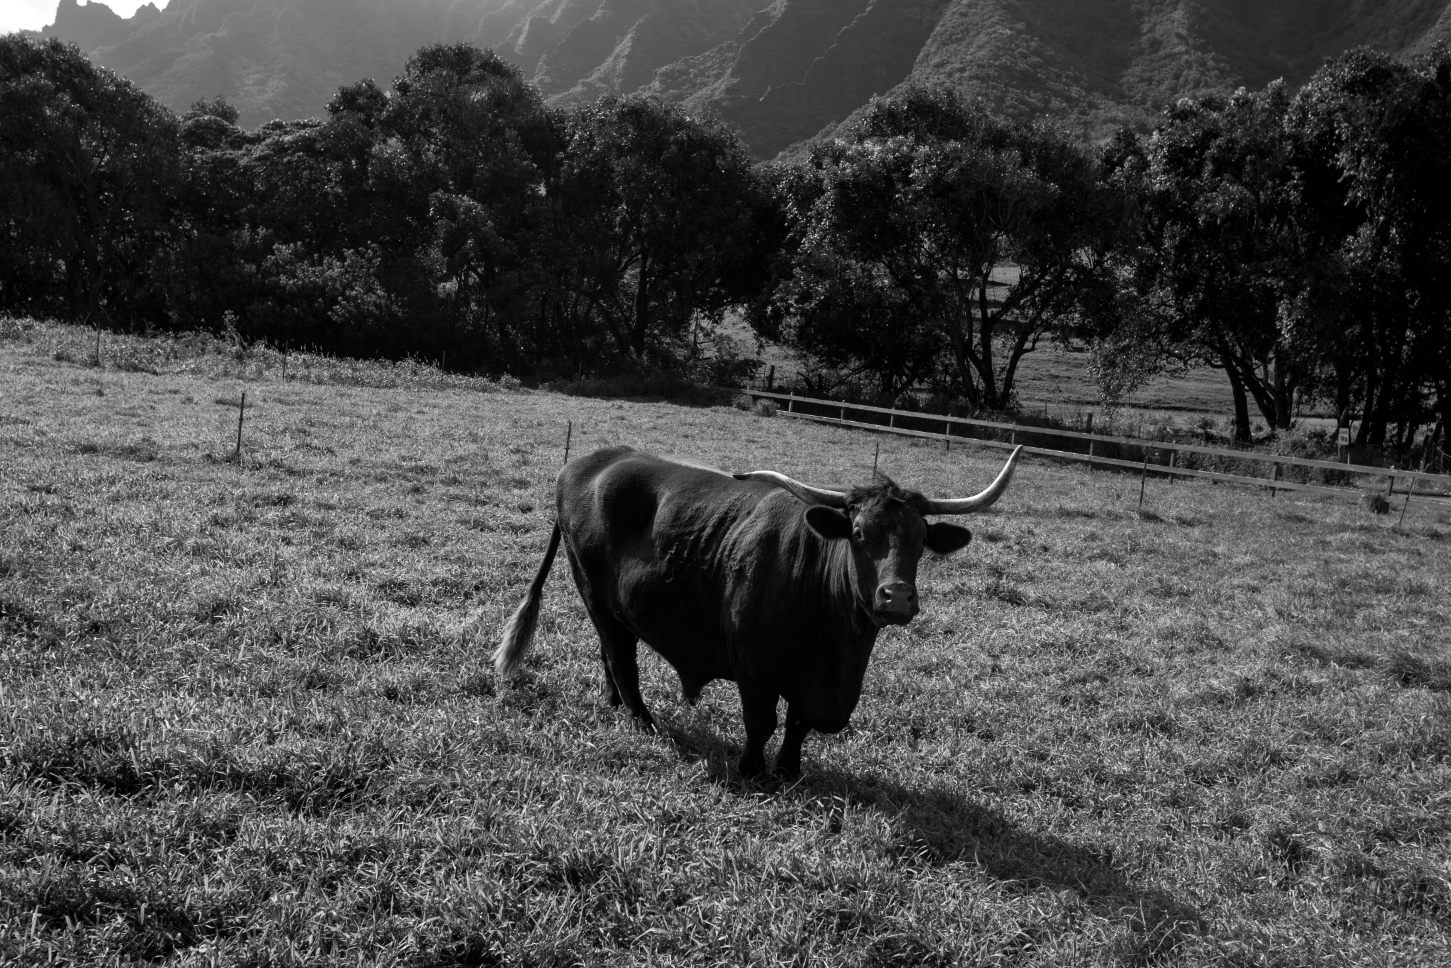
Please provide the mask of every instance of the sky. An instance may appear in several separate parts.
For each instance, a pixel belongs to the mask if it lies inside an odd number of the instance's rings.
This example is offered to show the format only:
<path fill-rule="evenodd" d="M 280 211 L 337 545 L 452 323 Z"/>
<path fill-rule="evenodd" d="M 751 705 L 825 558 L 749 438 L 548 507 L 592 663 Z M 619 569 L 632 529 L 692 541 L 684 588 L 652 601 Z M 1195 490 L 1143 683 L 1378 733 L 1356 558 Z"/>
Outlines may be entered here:
<path fill-rule="evenodd" d="M 23 29 L 37 30 L 54 22 L 59 0 L 0 0 L 0 34 Z M 137 8 L 150 0 L 106 0 L 105 4 L 121 17 L 130 17 Z M 165 0 L 158 0 L 157 7 L 165 7 Z"/>

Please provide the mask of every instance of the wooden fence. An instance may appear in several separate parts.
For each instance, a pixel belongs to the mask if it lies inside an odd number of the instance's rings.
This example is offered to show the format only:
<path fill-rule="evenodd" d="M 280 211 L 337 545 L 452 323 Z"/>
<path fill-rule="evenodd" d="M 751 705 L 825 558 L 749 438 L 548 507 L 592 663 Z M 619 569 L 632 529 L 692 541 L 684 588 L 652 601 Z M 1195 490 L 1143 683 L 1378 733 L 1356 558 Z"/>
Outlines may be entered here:
<path fill-rule="evenodd" d="M 1187 477 L 1251 485 L 1277 491 L 1295 491 L 1359 500 L 1366 492 L 1360 488 L 1296 482 L 1281 479 L 1282 466 L 1314 468 L 1337 473 L 1386 479 L 1385 497 L 1400 496 L 1408 504 L 1451 511 L 1451 476 L 1410 470 L 1343 463 L 1140 438 L 1106 435 L 1047 427 L 891 409 L 754 389 L 743 389 L 738 392 L 781 403 L 780 416 L 840 426 L 942 441 L 948 449 L 955 440 L 992 448 L 1013 449 L 1021 438 L 1054 437 L 1087 442 L 1087 453 L 1036 446 L 1024 446 L 1024 453 L 1173 477 Z M 1269 465 L 1269 476 L 1263 477 L 1178 466 L 1178 455 L 1186 453 Z M 1102 445 L 1137 448 L 1143 457 L 1138 461 L 1094 453 Z M 1008 437 L 1004 440 L 952 431 L 956 428 L 970 428 Z M 1436 487 L 1436 493 L 1414 493 L 1418 487 Z M 847 414 L 866 415 L 867 419 L 847 419 Z M 913 429 L 940 424 L 943 429 Z M 1396 491 L 1397 482 L 1403 483 L 1403 491 Z M 1158 462 L 1162 454 L 1168 456 L 1165 463 Z"/>

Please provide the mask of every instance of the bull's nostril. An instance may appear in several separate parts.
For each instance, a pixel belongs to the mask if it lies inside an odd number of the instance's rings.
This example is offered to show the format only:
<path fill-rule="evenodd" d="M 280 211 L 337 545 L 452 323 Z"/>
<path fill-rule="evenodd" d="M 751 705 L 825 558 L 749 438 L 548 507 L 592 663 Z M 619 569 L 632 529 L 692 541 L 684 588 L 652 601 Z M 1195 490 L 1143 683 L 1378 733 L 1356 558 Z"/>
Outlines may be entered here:
<path fill-rule="evenodd" d="M 876 591 L 876 605 L 879 610 L 896 612 L 915 611 L 917 607 L 917 594 L 915 588 L 908 584 L 898 583 L 880 585 Z"/>

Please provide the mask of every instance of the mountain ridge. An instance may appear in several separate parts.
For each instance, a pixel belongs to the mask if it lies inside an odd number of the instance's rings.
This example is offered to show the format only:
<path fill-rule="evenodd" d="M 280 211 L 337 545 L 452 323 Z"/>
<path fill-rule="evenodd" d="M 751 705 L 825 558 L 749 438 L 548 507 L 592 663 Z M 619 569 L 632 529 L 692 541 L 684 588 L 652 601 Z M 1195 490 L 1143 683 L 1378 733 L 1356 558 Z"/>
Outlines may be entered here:
<path fill-rule="evenodd" d="M 170 0 L 163 9 L 151 3 L 124 19 L 100 3 L 59 0 L 55 22 L 39 33 L 75 43 L 96 62 L 116 70 L 175 111 L 220 93 L 239 108 L 243 125 L 318 115 L 337 88 L 368 76 L 388 83 L 417 48 L 432 42 L 467 42 L 492 49 L 514 64 L 557 106 L 578 106 L 608 94 L 651 93 L 718 116 L 734 127 L 755 157 L 766 158 L 836 129 L 873 98 L 909 83 L 948 85 L 1010 117 L 1055 119 L 1092 140 L 1125 123 L 1143 126 L 1177 97 L 1265 84 L 1278 76 L 1298 86 L 1329 56 L 1361 44 L 1409 56 L 1451 39 L 1451 0 Z"/>

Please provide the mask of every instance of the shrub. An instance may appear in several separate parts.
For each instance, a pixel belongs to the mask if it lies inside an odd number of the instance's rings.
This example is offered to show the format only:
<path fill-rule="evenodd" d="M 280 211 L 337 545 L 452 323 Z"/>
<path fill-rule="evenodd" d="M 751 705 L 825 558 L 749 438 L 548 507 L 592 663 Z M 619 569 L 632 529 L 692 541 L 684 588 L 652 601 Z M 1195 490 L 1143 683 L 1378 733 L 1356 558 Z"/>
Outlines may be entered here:
<path fill-rule="evenodd" d="M 779 407 L 775 401 L 767 399 L 763 399 L 756 402 L 753 408 L 754 413 L 762 417 L 773 417 L 777 414 Z"/>
<path fill-rule="evenodd" d="M 1389 500 L 1386 496 L 1378 491 L 1367 491 L 1360 500 L 1363 507 L 1372 513 L 1380 515 L 1389 513 L 1391 509 Z"/>

